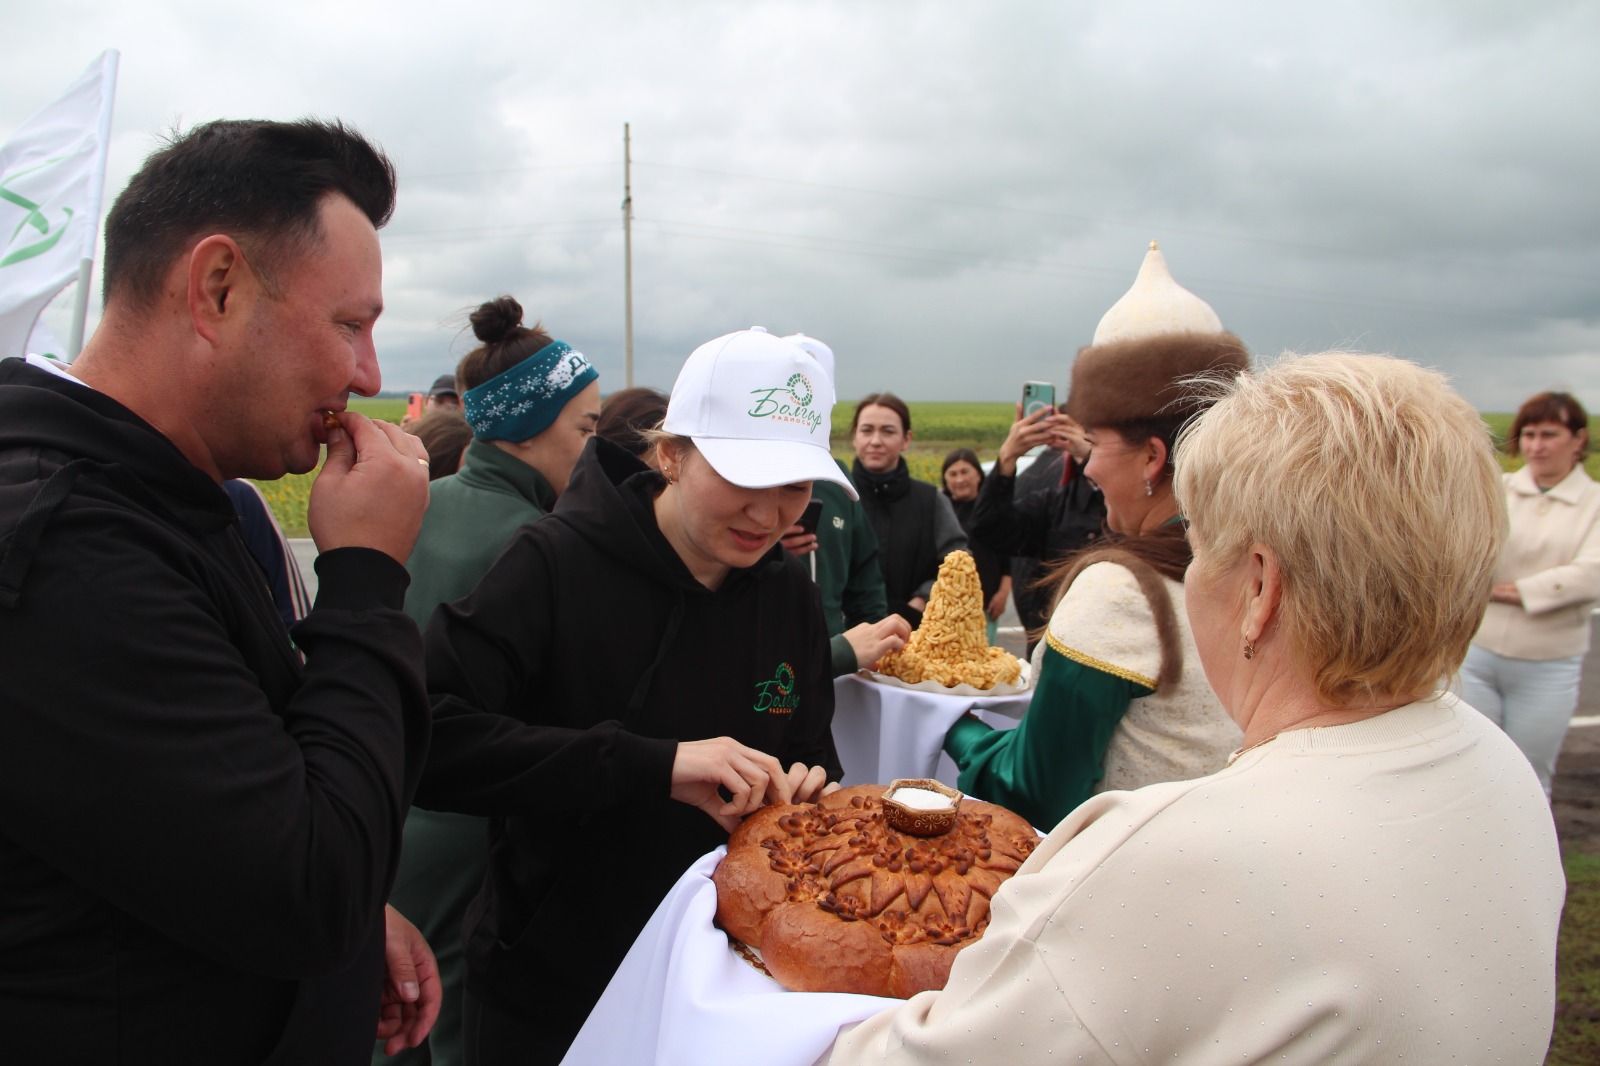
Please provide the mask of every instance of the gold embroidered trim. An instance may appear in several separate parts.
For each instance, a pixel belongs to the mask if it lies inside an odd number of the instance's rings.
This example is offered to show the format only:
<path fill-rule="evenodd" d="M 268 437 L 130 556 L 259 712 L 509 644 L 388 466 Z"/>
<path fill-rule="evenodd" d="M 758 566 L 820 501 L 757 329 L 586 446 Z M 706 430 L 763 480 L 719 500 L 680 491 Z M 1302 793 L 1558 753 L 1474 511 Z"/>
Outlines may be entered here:
<path fill-rule="evenodd" d="M 1049 648 L 1074 661 L 1091 668 L 1141 685 L 1153 691 L 1158 687 L 1155 679 L 1105 661 L 1068 647 L 1053 633 L 1047 633 L 1046 637 Z"/>

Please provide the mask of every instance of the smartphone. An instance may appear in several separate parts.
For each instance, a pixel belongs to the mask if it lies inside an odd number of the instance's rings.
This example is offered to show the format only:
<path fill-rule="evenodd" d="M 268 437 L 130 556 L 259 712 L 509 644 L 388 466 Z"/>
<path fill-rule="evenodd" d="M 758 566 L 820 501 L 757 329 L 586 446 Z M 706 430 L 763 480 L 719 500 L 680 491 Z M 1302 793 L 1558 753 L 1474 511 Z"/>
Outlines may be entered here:
<path fill-rule="evenodd" d="M 798 523 L 804 532 L 808 534 L 815 534 L 824 504 L 821 500 L 813 498 L 807 505 L 799 519 Z"/>
<path fill-rule="evenodd" d="M 1043 407 L 1055 409 L 1055 386 L 1050 383 L 1034 381 L 1024 382 L 1022 393 L 1022 415 L 1026 417 Z"/>
<path fill-rule="evenodd" d="M 425 407 L 425 398 L 423 393 L 413 392 L 409 394 L 405 418 L 408 422 L 419 418 L 423 415 Z"/>

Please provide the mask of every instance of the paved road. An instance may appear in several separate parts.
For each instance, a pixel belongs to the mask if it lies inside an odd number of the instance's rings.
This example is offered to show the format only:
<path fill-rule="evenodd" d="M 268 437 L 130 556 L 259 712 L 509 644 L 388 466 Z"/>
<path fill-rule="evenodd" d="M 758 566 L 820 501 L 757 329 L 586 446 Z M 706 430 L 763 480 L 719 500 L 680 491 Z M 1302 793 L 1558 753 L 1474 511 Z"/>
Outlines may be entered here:
<path fill-rule="evenodd" d="M 318 586 L 313 564 L 317 554 L 314 542 L 309 538 L 289 538 L 289 543 L 301 572 L 309 594 L 314 600 Z"/>

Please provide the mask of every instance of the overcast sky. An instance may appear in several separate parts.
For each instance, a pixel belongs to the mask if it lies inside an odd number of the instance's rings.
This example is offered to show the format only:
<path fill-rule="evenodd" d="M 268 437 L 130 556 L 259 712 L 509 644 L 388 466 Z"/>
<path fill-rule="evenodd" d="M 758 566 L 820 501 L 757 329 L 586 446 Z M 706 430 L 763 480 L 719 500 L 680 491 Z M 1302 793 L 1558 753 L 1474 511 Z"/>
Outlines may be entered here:
<path fill-rule="evenodd" d="M 1071 356 L 1133 279 L 1148 240 L 1158 238 L 1177 280 L 1206 299 L 1259 356 L 1340 346 L 1392 352 L 1445 369 L 1478 407 L 1508 411 L 1535 389 L 1563 386 L 1600 409 L 1600 3 L 1553 0 L 1420 0 L 1410 3 L 760 3 L 306 3 L 231 5 L 170 0 L 110 4 L 54 0 L 7 11 L 7 60 L 0 68 L 0 139 L 60 91 L 105 47 L 121 50 L 107 204 L 166 130 L 220 117 L 342 117 L 384 146 L 400 172 L 399 210 L 384 234 L 386 312 L 377 330 L 386 389 L 421 388 L 471 347 L 464 311 L 503 291 L 596 362 L 607 392 L 623 381 L 622 128 L 633 124 L 635 382 L 666 388 L 695 344 L 746 324 L 814 334 L 836 348 L 841 397 L 887 388 L 913 399 L 1013 399 L 1024 378 L 1066 383 Z M 45 315 L 64 337 L 70 294 Z"/>

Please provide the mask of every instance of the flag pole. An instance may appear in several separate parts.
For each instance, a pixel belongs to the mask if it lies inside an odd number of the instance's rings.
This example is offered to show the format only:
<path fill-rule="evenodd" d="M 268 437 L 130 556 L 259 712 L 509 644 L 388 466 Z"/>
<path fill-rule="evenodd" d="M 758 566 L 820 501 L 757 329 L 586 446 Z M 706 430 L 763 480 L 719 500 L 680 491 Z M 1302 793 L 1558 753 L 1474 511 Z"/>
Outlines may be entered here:
<path fill-rule="evenodd" d="M 624 196 L 622 208 L 624 229 L 625 275 L 625 386 L 631 388 L 634 382 L 632 276 L 631 226 L 632 216 L 631 181 L 631 146 L 630 123 L 624 123 Z"/>
<path fill-rule="evenodd" d="M 81 350 L 84 338 L 94 250 L 98 240 L 98 226 L 103 202 L 105 175 L 120 53 L 114 49 L 109 49 L 101 56 L 106 87 L 98 122 L 98 142 L 99 146 L 98 173 L 91 181 L 91 209 L 89 213 L 91 232 L 87 247 L 91 254 L 80 259 L 68 347 L 68 362 L 74 360 Z"/>
<path fill-rule="evenodd" d="M 93 262 L 93 258 L 82 258 L 79 264 L 71 323 L 71 331 L 65 361 L 69 363 L 76 359 L 82 347 L 85 329 L 90 279 Z"/>

